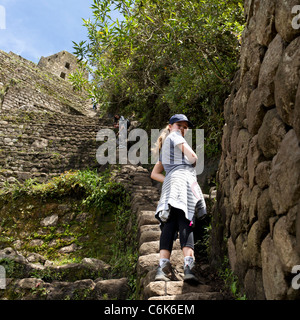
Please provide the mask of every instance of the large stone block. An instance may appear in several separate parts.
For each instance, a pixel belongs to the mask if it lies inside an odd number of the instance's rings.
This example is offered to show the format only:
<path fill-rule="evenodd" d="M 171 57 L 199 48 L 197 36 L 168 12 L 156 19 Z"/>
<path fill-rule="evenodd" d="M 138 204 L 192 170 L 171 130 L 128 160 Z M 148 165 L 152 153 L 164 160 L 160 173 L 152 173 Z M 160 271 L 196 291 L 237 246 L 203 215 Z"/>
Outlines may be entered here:
<path fill-rule="evenodd" d="M 258 146 L 258 134 L 251 139 L 247 156 L 247 165 L 248 171 L 247 169 L 249 183 L 250 189 L 251 187 L 252 189 L 255 184 L 255 172 L 256 168 L 259 163 L 262 156 L 262 154 Z"/>
<path fill-rule="evenodd" d="M 281 59 L 284 48 L 284 42 L 278 33 L 274 40 L 270 44 L 266 53 L 263 61 L 261 67 L 259 76 L 258 89 L 260 93 L 260 98 L 263 105 L 267 107 L 271 107 L 275 104 L 274 89 L 274 80 L 279 63 Z"/>
<path fill-rule="evenodd" d="M 236 170 L 241 177 L 244 178 L 244 173 L 247 167 L 247 155 L 251 136 L 247 130 L 246 129 L 242 129 L 239 133 L 237 140 L 237 155 Z"/>
<path fill-rule="evenodd" d="M 292 13 L 292 8 L 297 5 L 299 5 L 299 0 L 277 0 L 276 2 L 275 17 L 275 24 L 277 32 L 278 32 L 285 41 L 290 42 L 298 36 L 300 35 L 300 29 L 297 29 L 293 28 L 292 21 L 295 17 L 297 15 Z"/>
<path fill-rule="evenodd" d="M 289 273 L 295 265 L 300 265 L 300 257 L 297 252 L 296 247 L 296 238 L 290 235 L 287 230 L 287 219 L 284 215 L 284 217 L 280 218 L 275 225 L 274 229 L 273 238 L 275 248 L 284 270 Z"/>
<path fill-rule="evenodd" d="M 285 298 L 288 286 L 285 280 L 285 276 L 282 268 L 281 263 L 275 248 L 273 241 L 269 234 L 264 240 L 261 247 L 262 263 L 262 268 L 263 284 L 267 300 L 281 300 Z"/>
<path fill-rule="evenodd" d="M 277 153 L 280 144 L 286 133 L 285 125 L 279 117 L 276 109 L 272 109 L 267 112 L 264 118 L 263 123 L 261 127 L 258 132 L 258 144 L 263 153 L 265 157 L 269 159 L 273 157 Z"/>
<path fill-rule="evenodd" d="M 256 181 L 259 187 L 263 189 L 264 188 L 269 186 L 269 179 L 271 167 L 271 161 L 262 161 L 264 162 L 260 162 L 257 166 L 255 174 Z"/>
<path fill-rule="evenodd" d="M 276 33 L 275 26 L 275 5 L 276 1 L 274 0 L 260 0 L 259 2 L 259 6 L 255 17 L 256 23 L 256 35 L 258 43 L 263 46 L 268 46 L 274 37 Z"/>
<path fill-rule="evenodd" d="M 284 122 L 290 126 L 293 126 L 294 122 L 294 114 L 296 95 L 299 83 L 300 76 L 299 72 L 300 64 L 300 36 L 290 43 L 288 47 L 284 51 L 282 59 L 277 70 L 274 82 L 275 84 L 275 97 L 276 107 L 280 116 Z"/>
<path fill-rule="evenodd" d="M 256 266 L 261 267 L 261 245 L 260 247 L 261 241 L 261 237 L 260 226 L 258 221 L 256 221 L 251 228 L 249 234 L 248 233 L 246 252 L 247 260 L 252 267 Z"/>
<path fill-rule="evenodd" d="M 262 270 L 259 268 L 251 268 L 253 269 L 248 269 L 244 281 L 244 286 L 247 298 L 250 300 L 265 300 L 266 298 L 264 292 L 262 276 Z"/>
<path fill-rule="evenodd" d="M 239 214 L 241 209 L 241 200 L 244 189 L 248 188 L 243 179 L 239 179 L 234 189 L 231 200 L 236 214 Z"/>
<path fill-rule="evenodd" d="M 270 194 L 273 206 L 277 214 L 283 214 L 298 203 L 300 196 L 300 146 L 294 130 L 290 130 L 284 137 L 277 155 L 273 158 L 270 177 Z"/>
<path fill-rule="evenodd" d="M 257 204 L 258 214 L 258 218 L 260 234 L 261 236 L 269 233 L 269 220 L 272 216 L 276 215 L 275 211 L 273 208 L 271 200 L 269 193 L 269 188 L 268 188 L 264 190 L 263 191 L 258 200 Z"/>
<path fill-rule="evenodd" d="M 255 89 L 251 94 L 248 101 L 247 106 L 247 117 L 248 131 L 253 135 L 257 134 L 258 131 L 263 121 L 264 115 L 265 115 L 265 111 L 262 102 L 261 95 L 261 91 L 257 89 Z"/>
<path fill-rule="evenodd" d="M 297 136 L 297 137 L 300 142 L 300 83 L 299 81 L 298 89 L 296 95 L 295 107 L 294 112 L 294 119 L 293 126 Z"/>

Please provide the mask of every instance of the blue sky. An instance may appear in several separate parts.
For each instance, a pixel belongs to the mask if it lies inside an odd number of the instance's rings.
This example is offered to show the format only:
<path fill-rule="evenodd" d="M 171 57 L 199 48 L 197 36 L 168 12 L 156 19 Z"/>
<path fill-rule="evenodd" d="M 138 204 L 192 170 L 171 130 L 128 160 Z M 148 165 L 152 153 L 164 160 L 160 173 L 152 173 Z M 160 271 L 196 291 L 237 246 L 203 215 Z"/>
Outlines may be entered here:
<path fill-rule="evenodd" d="M 4 6 L 6 16 L 5 21 L 6 29 L 0 29 L 0 49 L 6 52 L 12 51 L 21 56 L 36 63 L 38 62 L 41 56 L 48 56 L 63 50 L 73 53 L 73 45 L 72 41 L 78 42 L 82 40 L 86 40 L 87 32 L 83 24 L 82 18 L 87 19 L 92 17 L 92 11 L 91 6 L 94 0 L 0 0 L 0 8 Z"/>

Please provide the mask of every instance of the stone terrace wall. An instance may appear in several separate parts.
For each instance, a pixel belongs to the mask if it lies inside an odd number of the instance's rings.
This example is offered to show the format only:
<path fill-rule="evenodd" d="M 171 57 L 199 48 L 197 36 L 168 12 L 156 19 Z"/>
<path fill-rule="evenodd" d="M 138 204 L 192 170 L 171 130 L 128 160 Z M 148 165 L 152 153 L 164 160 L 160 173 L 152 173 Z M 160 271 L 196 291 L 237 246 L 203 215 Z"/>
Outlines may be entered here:
<path fill-rule="evenodd" d="M 97 119 L 80 116 L 59 114 L 32 107 L 28 108 L 23 107 L 12 114 L 2 115 L 0 118 L 0 181 L 5 182 L 8 178 L 12 183 L 15 179 L 22 180 L 33 178 L 40 178 L 43 180 L 54 175 L 61 173 L 67 170 L 75 170 L 99 166 L 96 160 L 96 154 L 97 148 L 96 135 L 100 127 L 105 128 L 107 127 Z"/>
<path fill-rule="evenodd" d="M 299 299 L 300 291 L 292 288 L 292 278 L 296 275 L 291 273 L 293 266 L 300 265 L 300 86 L 300 29 L 296 30 L 292 28 L 292 20 L 296 15 L 292 13 L 292 7 L 300 4 L 298 0 L 246 0 L 245 7 L 247 25 L 243 38 L 239 70 L 234 80 L 231 94 L 224 105 L 225 122 L 222 145 L 223 152 L 219 167 L 218 176 L 219 187 L 214 217 L 212 245 L 212 260 L 214 264 L 219 264 L 218 257 L 228 254 L 231 267 L 238 277 L 249 299 Z M 227 241 L 224 247 L 224 236 Z"/>
<path fill-rule="evenodd" d="M 14 111 L 23 105 L 40 106 L 51 111 L 78 114 L 86 114 L 87 105 L 92 105 L 86 94 L 81 94 L 74 91 L 72 85 L 68 82 L 53 74 L 46 70 L 40 68 L 32 62 L 25 59 L 11 52 L 8 54 L 0 50 L 0 112 Z"/>
<path fill-rule="evenodd" d="M 39 68 L 33 63 L 17 55 L 0 51 L 0 186 L 6 181 L 13 182 L 17 179 L 22 180 L 30 178 L 36 178 L 43 180 L 71 169 L 75 170 L 98 166 L 96 159 L 97 146 L 96 135 L 100 128 L 106 128 L 107 121 L 92 116 L 96 114 L 92 112 L 92 106 L 86 94 L 75 92 L 71 84 L 57 76 Z"/>

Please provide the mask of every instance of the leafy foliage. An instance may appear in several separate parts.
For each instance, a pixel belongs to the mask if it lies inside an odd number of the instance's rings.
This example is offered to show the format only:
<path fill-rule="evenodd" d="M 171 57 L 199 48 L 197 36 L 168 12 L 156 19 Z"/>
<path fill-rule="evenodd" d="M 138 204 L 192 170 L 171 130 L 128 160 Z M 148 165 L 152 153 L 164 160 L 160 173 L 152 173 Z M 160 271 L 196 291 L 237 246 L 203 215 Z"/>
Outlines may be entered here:
<path fill-rule="evenodd" d="M 94 19 L 84 20 L 89 40 L 74 44 L 75 52 L 85 66 L 90 68 L 93 78 L 89 85 L 84 87 L 97 99 L 104 109 L 110 112 L 118 111 L 128 115 L 134 114 L 146 128 L 162 127 L 171 115 L 178 112 L 187 114 L 198 128 L 205 128 L 207 141 L 216 145 L 220 142 L 223 120 L 222 111 L 224 100 L 228 94 L 232 78 L 236 70 L 239 53 L 239 38 L 243 29 L 242 0 L 229 0 L 225 1 L 209 0 L 94 0 L 92 7 Z M 111 18 L 112 8 L 122 13 L 123 19 L 115 19 Z M 74 76 L 77 87 L 79 77 Z"/>

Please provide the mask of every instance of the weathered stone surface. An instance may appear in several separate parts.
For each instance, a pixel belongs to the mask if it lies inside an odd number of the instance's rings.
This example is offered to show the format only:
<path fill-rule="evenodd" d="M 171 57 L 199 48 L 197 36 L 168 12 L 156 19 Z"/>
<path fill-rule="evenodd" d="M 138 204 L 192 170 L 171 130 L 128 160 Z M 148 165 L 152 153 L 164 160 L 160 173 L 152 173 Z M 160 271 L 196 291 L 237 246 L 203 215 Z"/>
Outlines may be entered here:
<path fill-rule="evenodd" d="M 95 286 L 94 293 L 95 299 L 100 300 L 115 299 L 120 300 L 124 300 L 127 298 L 130 291 L 127 278 L 124 278 L 120 279 L 115 279 L 105 280 L 97 282 Z"/>
<path fill-rule="evenodd" d="M 235 269 L 237 259 L 236 256 L 236 251 L 235 246 L 233 242 L 231 237 L 230 237 L 227 242 L 228 255 L 230 266 L 233 272 L 235 272 L 236 268 Z"/>
<path fill-rule="evenodd" d="M 137 271 L 139 275 L 141 275 L 145 274 L 150 271 L 158 267 L 159 261 L 159 255 L 158 253 L 156 254 L 151 254 L 144 256 L 140 256 L 138 260 L 137 267 Z"/>
<path fill-rule="evenodd" d="M 252 223 L 253 223 L 254 219 L 255 221 L 257 217 L 257 201 L 259 197 L 260 196 L 262 191 L 258 186 L 259 185 L 255 185 L 251 192 L 249 202 L 250 202 L 249 207 L 249 222 Z"/>
<path fill-rule="evenodd" d="M 146 242 L 142 243 L 142 244 L 139 249 L 139 255 L 142 256 L 155 253 L 159 253 L 159 241 L 149 241 L 151 242 Z"/>
<path fill-rule="evenodd" d="M 155 241 L 159 240 L 160 238 L 161 231 L 159 225 L 147 225 L 145 226 L 141 226 L 139 234 L 139 246 L 146 242 Z"/>
<path fill-rule="evenodd" d="M 290 235 L 287 231 L 287 218 L 282 216 L 275 225 L 274 229 L 273 238 L 274 245 L 279 258 L 283 267 L 286 272 L 290 272 L 295 265 L 300 265 L 300 257 L 296 250 L 296 238 Z"/>
<path fill-rule="evenodd" d="M 172 281 L 168 282 L 158 281 L 157 282 L 153 282 L 151 283 L 146 287 L 144 293 L 145 291 L 146 298 L 149 298 L 155 296 L 163 296 L 167 295 L 171 296 L 184 294 L 192 292 L 195 293 L 202 293 L 211 292 L 212 290 L 211 286 L 206 285 L 202 285 L 192 286 L 182 281 Z"/>
<path fill-rule="evenodd" d="M 275 20 L 275 24 L 277 32 L 278 32 L 285 41 L 290 42 L 295 38 L 300 35 L 300 33 L 299 29 L 294 29 L 292 24 L 292 20 L 296 17 L 296 14 L 291 13 L 294 6 L 299 5 L 299 1 L 297 0 L 277 0 L 276 3 Z"/>
<path fill-rule="evenodd" d="M 284 48 L 284 43 L 280 35 L 278 34 L 270 44 L 267 51 L 265 56 L 260 70 L 258 87 L 259 95 L 262 104 L 267 107 L 271 107 L 275 104 L 274 87 L 274 80 L 279 63 L 281 59 Z"/>
<path fill-rule="evenodd" d="M 266 297 L 269 300 L 281 300 L 285 298 L 288 286 L 285 280 L 284 273 L 282 269 L 280 260 L 276 251 L 273 241 L 269 234 L 264 240 L 261 247 L 262 261 L 262 268 L 263 284 Z"/>
<path fill-rule="evenodd" d="M 17 251 L 10 247 L 0 250 L 0 259 L 8 259 L 13 260 L 19 263 L 26 263 L 27 261 L 25 257 L 17 252 Z"/>
<path fill-rule="evenodd" d="M 183 294 L 171 296 L 157 296 L 149 298 L 149 300 L 223 300 L 224 298 L 222 294 L 218 292 L 198 293 L 192 293 Z"/>
<path fill-rule="evenodd" d="M 269 220 L 272 216 L 276 215 L 274 208 L 273 210 L 272 202 L 270 197 L 269 188 L 264 190 L 263 189 L 262 193 L 259 198 L 257 203 L 259 228 L 260 232 L 260 236 L 264 236 L 268 233 L 269 229 Z"/>
<path fill-rule="evenodd" d="M 155 212 L 151 211 L 142 211 L 138 216 L 138 228 L 139 228 L 143 225 L 154 225 L 159 224 L 159 222 L 155 217 Z"/>
<path fill-rule="evenodd" d="M 236 258 L 237 258 L 235 270 L 236 273 L 239 278 L 243 279 L 247 270 L 249 266 L 248 254 L 247 247 L 247 237 L 246 233 L 240 233 L 236 240 Z"/>
<path fill-rule="evenodd" d="M 222 143 L 222 153 L 219 166 L 217 203 L 213 211 L 212 255 L 220 254 L 225 245 L 224 237 L 228 238 L 227 249 L 231 267 L 237 275 L 248 298 L 259 299 L 294 299 L 298 298 L 289 281 L 291 277 L 289 269 L 292 263 L 299 263 L 293 254 L 300 255 L 300 220 L 299 216 L 300 182 L 300 53 L 300 29 L 292 28 L 292 18 L 297 25 L 300 21 L 296 11 L 292 13 L 293 6 L 299 5 L 299 0 L 246 0 L 244 5 L 246 22 L 246 27 L 243 33 L 239 69 L 234 78 L 231 94 L 225 103 L 224 108 L 226 125 L 224 129 Z M 212 263 L 219 268 L 219 262 L 212 256 Z"/>
<path fill-rule="evenodd" d="M 298 139 L 300 142 L 300 81 L 298 87 L 298 88 L 296 96 L 295 106 L 294 113 L 294 118 L 293 127 L 296 133 Z"/>
<path fill-rule="evenodd" d="M 248 131 L 253 135 L 257 134 L 258 131 L 262 123 L 265 113 L 265 111 L 263 105 L 261 96 L 261 92 L 259 89 L 255 89 L 251 94 L 248 101 L 247 106 L 247 117 Z"/>
<path fill-rule="evenodd" d="M 71 245 L 60 248 L 58 252 L 61 253 L 70 253 L 75 251 L 79 248 L 78 247 L 75 243 L 72 243 Z"/>
<path fill-rule="evenodd" d="M 256 26 L 256 31 L 257 41 L 260 45 L 264 46 L 268 46 L 276 34 L 275 27 L 275 7 L 276 1 L 274 0 L 266 0 L 264 1 L 259 1 L 259 6 L 255 16 Z"/>
<path fill-rule="evenodd" d="M 58 218 L 59 218 L 57 214 L 53 214 L 55 215 L 52 215 L 43 219 L 41 222 L 41 225 L 45 227 L 47 227 L 56 226 L 58 222 Z"/>
<path fill-rule="evenodd" d="M 85 258 L 83 259 L 82 259 L 81 263 L 96 271 L 100 271 L 104 272 L 108 271 L 111 267 L 110 265 L 101 260 L 93 258 Z"/>
<path fill-rule="evenodd" d="M 262 272 L 260 268 L 256 268 L 254 269 L 248 269 L 244 281 L 244 285 L 247 298 L 247 299 L 252 300 L 265 300 L 266 298 L 264 292 L 262 274 Z"/>
<path fill-rule="evenodd" d="M 262 155 L 258 144 L 258 135 L 255 135 L 251 140 L 249 146 L 249 148 L 247 156 L 247 166 L 248 170 L 247 170 L 250 188 L 253 188 L 254 185 L 256 180 L 255 179 L 255 171 L 258 164 L 260 160 Z"/>
<path fill-rule="evenodd" d="M 296 94 L 298 87 L 300 76 L 298 71 L 300 67 L 300 36 L 293 41 L 289 45 L 285 50 L 281 61 L 279 64 L 276 74 L 274 82 L 275 82 L 275 97 L 276 107 L 280 116 L 285 123 L 293 127 L 294 121 L 294 113 Z"/>
<path fill-rule="evenodd" d="M 286 135 L 283 140 L 277 155 L 273 158 L 270 179 L 270 194 L 273 206 L 277 214 L 281 214 L 287 212 L 287 210 L 297 204 L 300 197 L 300 146 L 294 130 L 290 130 Z"/>
<path fill-rule="evenodd" d="M 246 253 L 247 259 L 252 267 L 261 267 L 261 237 L 260 226 L 258 221 L 256 221 L 252 226 L 247 238 L 248 238 L 247 242 Z"/>
<path fill-rule="evenodd" d="M 255 178 L 258 185 L 261 189 L 262 189 L 269 186 L 269 179 L 271 168 L 271 161 L 263 161 L 265 162 L 260 162 L 257 166 L 255 174 Z"/>
<path fill-rule="evenodd" d="M 265 116 L 261 127 L 258 132 L 258 142 L 259 146 L 263 153 L 266 158 L 272 158 L 276 154 L 280 144 L 283 138 L 286 133 L 285 125 L 279 117 L 276 109 L 271 109 L 273 110 L 268 111 Z"/>
<path fill-rule="evenodd" d="M 237 140 L 237 155 L 236 170 L 241 177 L 244 178 L 244 173 L 247 168 L 247 155 L 251 136 L 247 130 L 243 129 L 242 128 L 239 133 Z"/>
<path fill-rule="evenodd" d="M 241 179 L 243 178 L 239 179 L 233 191 L 232 200 L 233 207 L 234 209 L 236 214 L 239 214 L 241 209 L 241 199 L 244 189 L 247 187 L 243 179 Z"/>

